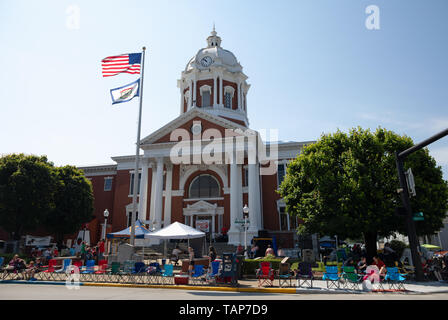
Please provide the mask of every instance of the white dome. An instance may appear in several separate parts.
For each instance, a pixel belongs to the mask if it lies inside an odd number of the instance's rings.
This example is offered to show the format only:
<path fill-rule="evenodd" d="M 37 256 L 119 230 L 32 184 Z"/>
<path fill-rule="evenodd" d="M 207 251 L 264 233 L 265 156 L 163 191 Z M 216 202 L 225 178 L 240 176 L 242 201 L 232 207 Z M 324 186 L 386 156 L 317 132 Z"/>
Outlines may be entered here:
<path fill-rule="evenodd" d="M 242 72 L 242 68 L 238 61 L 233 53 L 220 47 L 221 40 L 219 36 L 218 37 L 213 29 L 212 35 L 207 38 L 208 47 L 200 49 L 196 55 L 190 59 L 185 69 L 185 73 L 193 69 L 207 69 L 211 67 L 217 67 L 221 66 L 231 72 Z M 204 58 L 206 59 L 204 63 L 201 63 Z M 209 57 L 212 59 L 208 59 L 204 57 Z"/>

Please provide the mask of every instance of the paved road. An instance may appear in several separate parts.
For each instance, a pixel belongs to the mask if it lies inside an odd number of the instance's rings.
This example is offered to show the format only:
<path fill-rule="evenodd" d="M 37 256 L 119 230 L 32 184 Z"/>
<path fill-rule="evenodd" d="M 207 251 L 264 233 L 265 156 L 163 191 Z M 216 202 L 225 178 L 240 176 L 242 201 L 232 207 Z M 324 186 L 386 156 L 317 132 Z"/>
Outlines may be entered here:
<path fill-rule="evenodd" d="M 101 287 L 93 287 L 81 286 L 79 290 L 70 290 L 62 285 L 14 284 L 0 284 L 0 300 L 36 299 L 45 300 L 75 300 L 80 299 L 87 300 L 91 299 L 104 300 L 342 300 L 411 300 L 448 300 L 448 293 L 434 294 L 389 293 L 351 294 L 280 294 L 225 292 L 199 291 L 187 291 L 175 289 L 129 288 Z"/>

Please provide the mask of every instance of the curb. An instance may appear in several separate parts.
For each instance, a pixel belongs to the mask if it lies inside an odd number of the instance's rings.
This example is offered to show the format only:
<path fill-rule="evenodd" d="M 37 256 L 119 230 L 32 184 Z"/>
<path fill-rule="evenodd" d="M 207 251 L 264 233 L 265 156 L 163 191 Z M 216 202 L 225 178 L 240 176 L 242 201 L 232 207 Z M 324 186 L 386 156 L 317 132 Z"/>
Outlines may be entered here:
<path fill-rule="evenodd" d="M 370 293 L 377 294 L 403 293 L 420 295 L 435 294 L 444 294 L 448 293 L 448 289 L 428 292 L 407 290 L 402 292 L 375 291 L 371 292 L 339 289 L 311 288 L 264 288 L 266 287 L 259 288 L 223 287 L 201 286 L 177 285 L 161 285 L 139 284 L 106 283 L 92 282 L 80 282 L 79 286 L 104 287 L 142 288 L 174 289 L 183 290 L 210 291 L 257 293 L 271 293 L 294 294 L 366 294 Z M 54 281 L 35 281 L 13 280 L 0 280 L 0 284 L 25 284 L 48 285 L 66 285 L 66 282 Z"/>

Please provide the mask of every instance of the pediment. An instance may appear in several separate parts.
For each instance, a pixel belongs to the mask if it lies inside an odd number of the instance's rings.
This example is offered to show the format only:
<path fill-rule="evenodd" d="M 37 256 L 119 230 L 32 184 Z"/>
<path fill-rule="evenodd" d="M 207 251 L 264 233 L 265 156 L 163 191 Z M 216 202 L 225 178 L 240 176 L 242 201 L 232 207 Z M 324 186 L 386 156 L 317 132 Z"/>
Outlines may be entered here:
<path fill-rule="evenodd" d="M 221 117 L 212 115 L 197 108 L 193 108 L 175 119 L 151 134 L 141 140 L 141 146 L 150 144 L 154 144 L 172 142 L 171 137 L 172 132 L 177 129 L 184 129 L 188 132 L 190 139 L 194 139 L 191 132 L 191 128 L 194 122 L 201 122 L 202 130 L 211 129 L 215 129 L 219 131 L 224 138 L 226 129 L 241 130 L 240 133 L 246 135 L 255 134 L 256 132 L 234 122 Z"/>
<path fill-rule="evenodd" d="M 200 211 L 206 211 L 211 209 L 213 210 L 217 208 L 217 204 L 212 204 L 208 202 L 203 200 L 200 200 L 191 205 L 187 205 L 187 208 L 190 209 Z"/>

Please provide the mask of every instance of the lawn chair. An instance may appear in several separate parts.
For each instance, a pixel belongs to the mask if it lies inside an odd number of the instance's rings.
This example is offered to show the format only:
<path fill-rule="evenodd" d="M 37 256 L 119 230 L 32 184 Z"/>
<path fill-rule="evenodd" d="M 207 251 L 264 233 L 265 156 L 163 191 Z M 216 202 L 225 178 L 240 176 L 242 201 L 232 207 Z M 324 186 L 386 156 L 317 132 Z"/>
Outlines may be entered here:
<path fill-rule="evenodd" d="M 312 288 L 313 286 L 313 281 L 314 275 L 313 277 L 312 267 L 311 263 L 305 262 L 300 262 L 298 266 L 299 270 L 296 270 L 296 274 L 297 286 L 299 287 L 306 286 Z"/>
<path fill-rule="evenodd" d="M 54 275 L 55 281 L 58 276 L 59 279 L 57 280 L 61 280 L 61 278 L 65 280 L 65 273 L 68 267 L 71 265 L 72 261 L 71 259 L 64 259 L 63 262 L 62 268 L 54 271 L 55 272 Z M 61 276 L 62 274 L 62 278 Z"/>
<path fill-rule="evenodd" d="M 120 277 L 120 282 L 129 283 L 131 282 L 132 274 L 134 270 L 135 266 L 135 261 L 131 260 L 127 260 L 123 262 L 123 269 L 119 272 L 121 276 Z"/>
<path fill-rule="evenodd" d="M 363 278 L 363 280 L 369 280 L 372 284 L 376 285 L 379 289 L 384 290 L 381 279 L 378 267 L 375 265 L 368 265 L 366 269 L 365 275 Z"/>
<path fill-rule="evenodd" d="M 107 272 L 108 264 L 107 260 L 100 260 L 98 263 L 98 270 L 94 272 L 94 276 L 91 277 L 95 277 L 95 281 L 103 281 L 103 283 L 106 279 L 106 276 Z"/>
<path fill-rule="evenodd" d="M 194 271 L 190 278 L 192 283 L 197 283 L 201 284 L 204 280 L 205 282 L 205 273 L 204 266 L 201 264 L 197 264 L 199 265 L 194 265 Z"/>
<path fill-rule="evenodd" d="M 323 275 L 322 279 L 326 281 L 327 287 L 329 289 L 333 287 L 339 289 L 340 285 L 340 275 L 338 271 L 338 266 L 326 266 L 325 268 L 326 270 Z"/>
<path fill-rule="evenodd" d="M 93 275 L 95 271 L 95 260 L 87 260 L 85 268 L 81 269 L 84 270 L 80 272 L 80 279 L 83 278 L 83 281 L 93 281 Z"/>
<path fill-rule="evenodd" d="M 132 271 L 133 283 L 144 283 L 145 281 L 146 276 L 145 269 L 146 271 L 146 266 L 144 262 L 136 262 Z"/>
<path fill-rule="evenodd" d="M 147 275 L 149 279 L 149 282 L 152 283 L 160 284 L 160 278 L 162 271 L 159 263 L 155 262 L 151 262 L 153 263 L 150 263 L 146 270 Z"/>
<path fill-rule="evenodd" d="M 355 271 L 355 267 L 351 266 L 345 266 L 347 267 L 343 267 L 343 271 L 342 275 L 343 283 L 344 288 L 353 289 L 359 289 L 359 285 L 361 284 L 362 275 L 357 274 Z"/>
<path fill-rule="evenodd" d="M 256 275 L 258 279 L 258 285 L 259 287 L 265 284 L 270 285 L 268 286 L 273 286 L 274 279 L 275 277 L 275 273 L 274 269 L 271 268 L 271 263 L 269 262 L 262 262 L 261 261 L 260 266 L 258 270 L 257 268 Z"/>
<path fill-rule="evenodd" d="M 44 278 L 44 280 L 54 280 L 53 274 L 55 273 L 55 267 L 57 264 L 57 260 L 53 259 L 50 259 L 48 262 L 48 268 L 42 271 L 42 274 Z"/>
<path fill-rule="evenodd" d="M 282 287 L 286 284 L 286 286 L 293 286 L 292 285 L 292 281 L 294 274 L 294 272 L 290 270 L 290 264 L 288 263 L 281 263 L 279 267 L 278 274 L 277 276 L 279 281 L 279 286 Z"/>
<path fill-rule="evenodd" d="M 208 272 L 206 278 L 209 283 L 216 283 L 216 277 L 218 276 L 221 263 L 220 261 L 212 261 L 209 268 L 209 274 Z"/>
<path fill-rule="evenodd" d="M 120 270 L 121 265 L 120 262 L 112 262 L 110 271 L 108 272 L 107 277 L 107 279 L 105 276 L 105 280 L 108 282 L 114 282 L 118 283 L 121 282 L 121 268 Z"/>
<path fill-rule="evenodd" d="M 386 280 L 389 285 L 389 289 L 405 290 L 404 283 L 406 279 L 406 274 L 400 274 L 397 267 L 387 267 L 387 273 L 385 277 L 385 282 Z"/>
<path fill-rule="evenodd" d="M 174 265 L 172 264 L 165 264 L 163 273 L 161 275 L 161 283 L 165 284 L 173 284 L 174 280 Z"/>

